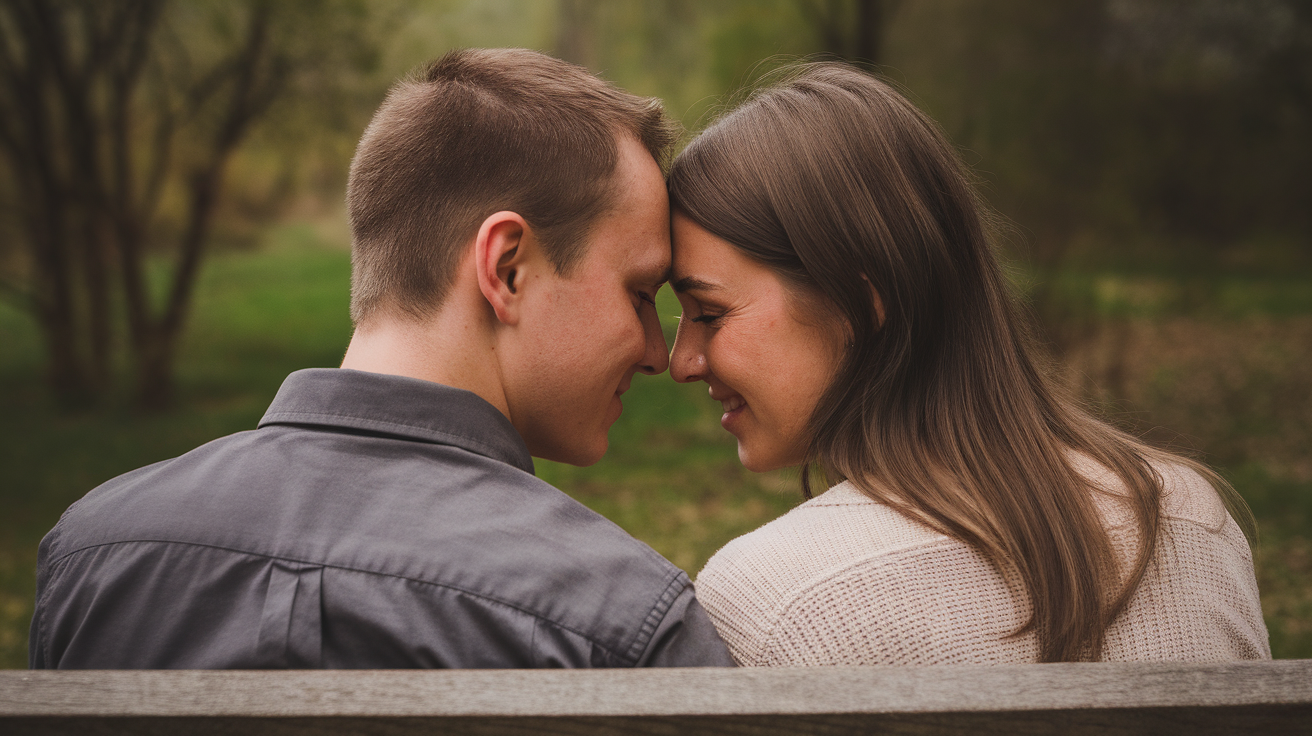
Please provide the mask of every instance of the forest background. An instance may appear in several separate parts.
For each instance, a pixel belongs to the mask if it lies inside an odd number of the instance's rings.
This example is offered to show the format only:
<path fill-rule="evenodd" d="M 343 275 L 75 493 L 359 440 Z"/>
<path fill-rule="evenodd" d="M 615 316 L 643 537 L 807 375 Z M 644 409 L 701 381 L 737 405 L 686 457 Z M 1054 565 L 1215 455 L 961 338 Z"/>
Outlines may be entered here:
<path fill-rule="evenodd" d="M 69 504 L 110 477 L 254 425 L 285 375 L 296 368 L 337 365 L 348 339 L 349 235 L 342 203 L 348 162 L 361 131 L 395 78 L 460 45 L 538 48 L 587 66 L 631 91 L 660 97 L 692 135 L 714 117 L 735 90 L 788 59 L 821 53 L 876 70 L 943 125 L 1006 225 L 999 246 L 1018 289 L 1042 329 L 1061 377 L 1109 420 L 1216 466 L 1248 500 L 1260 522 L 1255 558 L 1274 655 L 1312 658 L 1312 180 L 1312 4 L 1303 0 L 608 0 L 326 0 L 319 2 L 14 0 L 0 7 L 0 555 L 0 667 L 25 667 L 37 543 Z M 799 503 L 796 473 L 746 473 L 704 390 L 658 377 L 636 380 L 605 459 L 588 469 L 538 462 L 538 473 L 694 573 L 720 545 Z M 663 289 L 658 308 L 671 338 L 678 305 Z"/>

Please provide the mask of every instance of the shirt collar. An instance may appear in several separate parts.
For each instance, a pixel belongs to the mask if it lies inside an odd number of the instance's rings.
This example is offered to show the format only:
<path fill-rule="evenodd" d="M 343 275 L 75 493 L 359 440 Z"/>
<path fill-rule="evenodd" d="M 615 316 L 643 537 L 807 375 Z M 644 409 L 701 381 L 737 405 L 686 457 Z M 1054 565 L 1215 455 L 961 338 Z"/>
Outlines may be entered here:
<path fill-rule="evenodd" d="M 418 379 L 344 369 L 316 368 L 293 372 L 284 381 L 258 426 L 279 425 L 311 425 L 362 430 L 457 447 L 503 462 L 530 473 L 534 472 L 533 461 L 522 438 L 504 415 L 492 405 L 472 392 Z"/>

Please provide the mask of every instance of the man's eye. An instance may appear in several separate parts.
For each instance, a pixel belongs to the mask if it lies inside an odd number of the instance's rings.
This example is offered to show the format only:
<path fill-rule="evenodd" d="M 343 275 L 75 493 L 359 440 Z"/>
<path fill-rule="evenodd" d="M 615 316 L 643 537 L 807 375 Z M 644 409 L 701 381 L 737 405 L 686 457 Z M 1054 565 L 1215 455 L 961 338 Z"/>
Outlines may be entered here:
<path fill-rule="evenodd" d="M 720 319 L 722 315 L 703 314 L 690 320 L 695 323 L 700 323 L 713 325 Z"/>
<path fill-rule="evenodd" d="M 638 292 L 638 296 L 641 302 L 645 302 L 654 306 L 656 303 L 654 297 L 644 292 Z"/>

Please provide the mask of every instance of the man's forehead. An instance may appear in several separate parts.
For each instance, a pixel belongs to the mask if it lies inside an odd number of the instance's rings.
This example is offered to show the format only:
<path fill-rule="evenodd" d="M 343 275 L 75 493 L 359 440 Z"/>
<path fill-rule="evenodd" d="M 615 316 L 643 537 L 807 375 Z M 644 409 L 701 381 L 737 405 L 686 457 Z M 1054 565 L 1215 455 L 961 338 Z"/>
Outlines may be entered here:
<path fill-rule="evenodd" d="M 610 272 L 626 283 L 648 285 L 663 283 L 669 279 L 672 267 L 670 246 L 667 238 L 652 237 L 648 234 L 639 234 L 621 231 L 599 233 L 593 238 L 584 257 L 589 264 L 586 269 L 596 274 Z"/>

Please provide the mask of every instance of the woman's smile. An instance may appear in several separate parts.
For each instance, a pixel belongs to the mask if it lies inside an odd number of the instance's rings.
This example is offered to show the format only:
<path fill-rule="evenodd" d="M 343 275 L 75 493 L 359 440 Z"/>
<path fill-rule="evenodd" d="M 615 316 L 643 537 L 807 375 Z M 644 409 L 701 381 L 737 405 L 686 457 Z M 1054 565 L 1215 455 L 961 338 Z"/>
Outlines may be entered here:
<path fill-rule="evenodd" d="M 722 402 L 723 414 L 721 418 L 721 423 L 723 427 L 732 432 L 730 425 L 734 418 L 746 408 L 746 404 L 740 396 L 731 396 L 724 398 L 716 399 L 715 390 L 711 388 L 710 392 L 713 398 Z"/>

